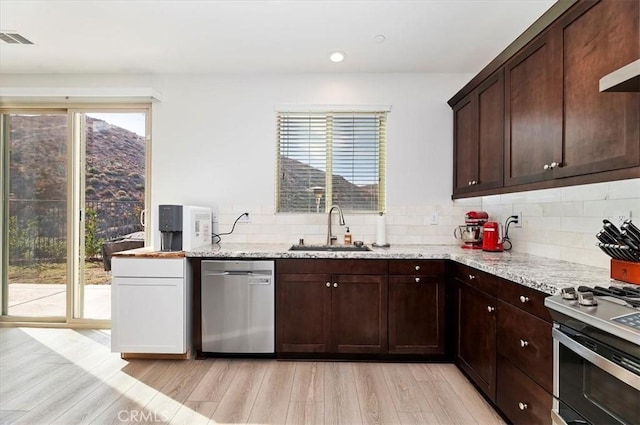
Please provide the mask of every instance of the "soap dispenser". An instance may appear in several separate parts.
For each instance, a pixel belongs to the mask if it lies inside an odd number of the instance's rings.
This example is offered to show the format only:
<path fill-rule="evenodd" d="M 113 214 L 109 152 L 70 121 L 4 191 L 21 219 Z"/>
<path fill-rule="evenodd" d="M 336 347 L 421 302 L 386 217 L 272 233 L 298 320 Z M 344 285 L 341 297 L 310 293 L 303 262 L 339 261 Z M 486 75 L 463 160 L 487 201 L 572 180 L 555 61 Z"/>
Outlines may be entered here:
<path fill-rule="evenodd" d="M 344 244 L 347 245 L 351 245 L 352 243 L 352 235 L 350 232 L 349 227 L 347 227 L 346 230 L 346 232 L 344 236 Z"/>

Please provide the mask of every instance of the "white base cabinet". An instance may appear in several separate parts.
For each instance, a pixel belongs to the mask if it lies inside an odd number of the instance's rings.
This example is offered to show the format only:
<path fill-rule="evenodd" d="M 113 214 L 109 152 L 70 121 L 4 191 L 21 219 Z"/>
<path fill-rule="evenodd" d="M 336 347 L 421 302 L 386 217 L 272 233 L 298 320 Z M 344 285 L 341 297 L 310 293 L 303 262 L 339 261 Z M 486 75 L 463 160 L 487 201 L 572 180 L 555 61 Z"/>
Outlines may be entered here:
<path fill-rule="evenodd" d="M 191 275 L 189 262 L 184 258 L 159 258 L 119 257 L 112 258 L 112 322 L 111 345 L 112 352 L 133 353 L 185 354 L 191 347 Z"/>

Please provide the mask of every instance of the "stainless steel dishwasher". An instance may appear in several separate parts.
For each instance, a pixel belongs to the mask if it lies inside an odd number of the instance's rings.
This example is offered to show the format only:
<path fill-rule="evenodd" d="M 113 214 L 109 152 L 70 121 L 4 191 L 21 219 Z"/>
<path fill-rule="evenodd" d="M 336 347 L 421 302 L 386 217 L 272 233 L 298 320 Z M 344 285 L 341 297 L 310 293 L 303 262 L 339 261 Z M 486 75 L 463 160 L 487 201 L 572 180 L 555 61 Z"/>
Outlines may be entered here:
<path fill-rule="evenodd" d="M 275 304 L 274 261 L 222 261 L 204 260 L 202 264 L 201 299 L 202 333 L 202 352 L 209 353 L 265 354 L 274 353 L 275 339 Z"/>

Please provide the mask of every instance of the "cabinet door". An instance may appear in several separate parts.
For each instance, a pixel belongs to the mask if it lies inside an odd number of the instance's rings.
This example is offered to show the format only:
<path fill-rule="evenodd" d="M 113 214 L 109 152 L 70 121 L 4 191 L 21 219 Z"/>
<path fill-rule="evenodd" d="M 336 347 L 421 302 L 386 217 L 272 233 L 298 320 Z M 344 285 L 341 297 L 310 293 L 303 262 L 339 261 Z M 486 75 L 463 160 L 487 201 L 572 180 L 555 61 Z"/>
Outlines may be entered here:
<path fill-rule="evenodd" d="M 478 386 L 491 400 L 495 402 L 496 387 L 496 298 L 458 281 L 458 327 L 457 356 L 458 364 L 474 381 Z"/>
<path fill-rule="evenodd" d="M 444 299 L 445 295 L 443 278 L 417 275 L 389 276 L 389 353 L 440 354 L 445 354 L 445 304 Z"/>
<path fill-rule="evenodd" d="M 186 343 L 184 278 L 170 278 L 114 277 L 112 281 L 112 351 L 130 353 L 153 353 L 182 354 L 187 351 Z"/>
<path fill-rule="evenodd" d="M 505 185 L 523 184 L 553 178 L 553 171 L 550 167 L 553 162 L 562 163 L 562 51 L 556 31 L 549 31 L 527 46 L 505 65 L 505 93 L 506 99 L 505 166 L 504 171 Z"/>
<path fill-rule="evenodd" d="M 277 274 L 277 289 L 276 322 L 277 320 L 276 347 L 278 352 L 329 352 L 331 313 L 331 295 L 330 274 Z"/>
<path fill-rule="evenodd" d="M 597 3 L 591 2 L 584 3 L 562 18 L 559 24 L 562 30 L 563 50 L 564 122 L 564 154 L 562 166 L 555 172 L 558 177 L 579 175 L 640 165 L 640 93 L 599 93 L 599 80 L 607 74 L 640 58 L 640 1 L 603 0 Z"/>
<path fill-rule="evenodd" d="M 454 114 L 454 193 L 465 193 L 473 190 L 473 183 L 476 179 L 478 154 L 477 125 L 478 127 L 476 109 L 475 92 L 463 99 L 453 108 Z"/>
<path fill-rule="evenodd" d="M 331 337 L 332 353 L 386 353 L 388 348 L 387 339 L 387 275 L 334 275 L 332 282 L 331 315 Z"/>
<path fill-rule="evenodd" d="M 503 183 L 504 132 L 504 88 L 503 69 L 500 69 L 477 88 L 478 116 L 478 134 L 476 190 L 481 190 L 501 187 Z"/>

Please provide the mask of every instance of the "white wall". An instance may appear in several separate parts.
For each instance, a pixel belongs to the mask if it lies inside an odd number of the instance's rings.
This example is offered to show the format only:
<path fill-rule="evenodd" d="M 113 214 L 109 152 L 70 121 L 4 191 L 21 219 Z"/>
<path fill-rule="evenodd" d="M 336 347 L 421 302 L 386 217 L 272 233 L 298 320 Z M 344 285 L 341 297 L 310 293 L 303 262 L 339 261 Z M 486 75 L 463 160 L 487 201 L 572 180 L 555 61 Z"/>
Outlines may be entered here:
<path fill-rule="evenodd" d="M 308 243 L 322 243 L 326 236 L 326 215 L 274 214 L 275 163 L 275 106 L 285 104 L 315 105 L 324 104 L 384 104 L 393 107 L 388 119 L 387 240 L 393 244 L 457 244 L 452 235 L 454 227 L 463 223 L 464 212 L 483 208 L 496 220 L 503 222 L 512 212 L 524 212 L 524 228 L 510 230 L 514 250 L 608 268 L 608 258 L 595 247 L 595 235 L 601 226 L 601 220 L 618 211 L 632 211 L 633 217 L 640 218 L 640 179 L 451 201 L 452 179 L 452 112 L 445 102 L 473 76 L 466 74 L 441 75 L 396 74 L 327 74 L 323 75 L 268 75 L 114 76 L 40 75 L 1 76 L 1 86 L 30 87 L 152 87 L 162 93 L 162 101 L 153 104 L 152 131 L 152 209 L 163 203 L 180 203 L 216 207 L 220 232 L 228 231 L 236 217 L 244 211 L 251 212 L 251 223 L 239 225 L 233 235 L 223 237 L 223 242 L 260 242 L 293 243 L 304 237 Z M 354 240 L 375 241 L 374 215 L 346 215 Z M 430 223 L 432 214 L 437 215 L 437 224 Z M 157 227 L 154 217 L 149 225 Z M 334 232 L 340 234 L 345 230 L 340 228 Z"/>

